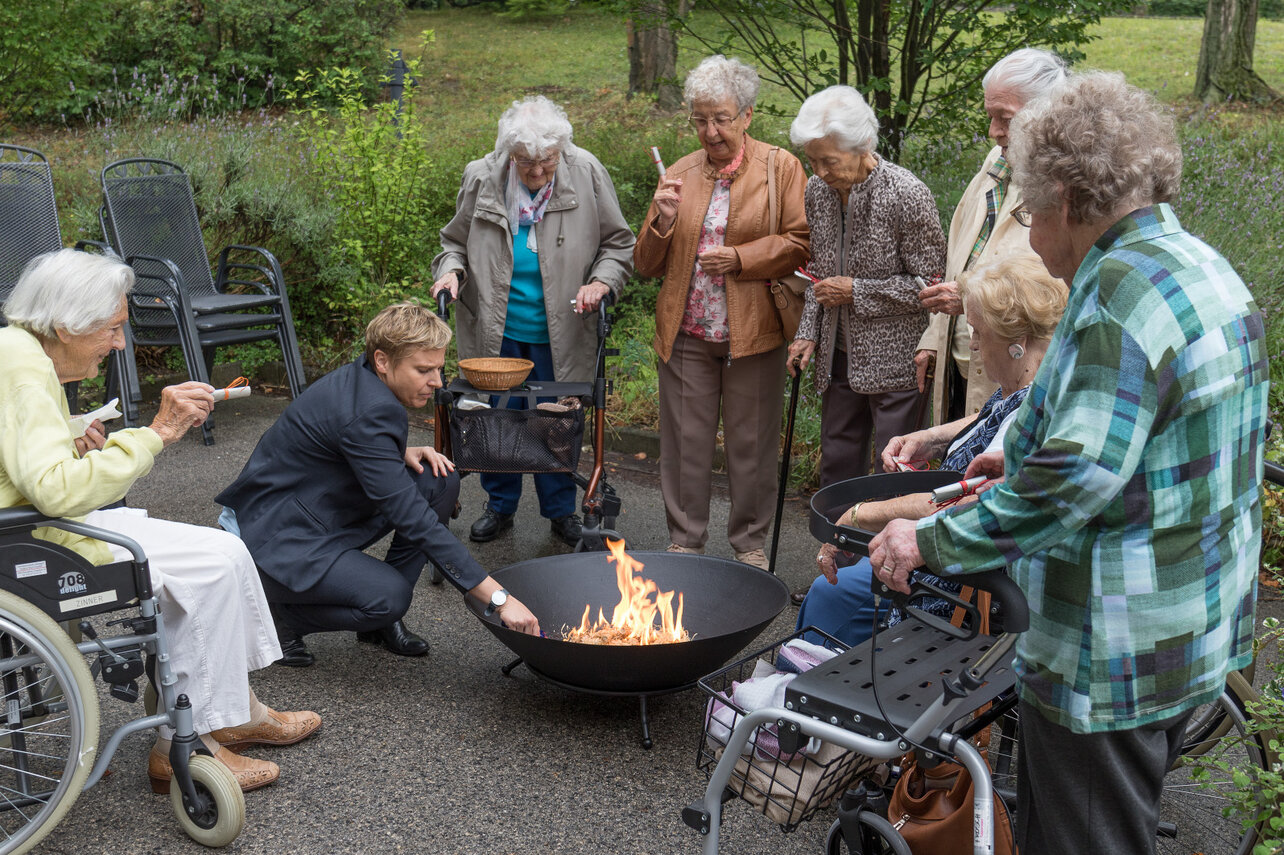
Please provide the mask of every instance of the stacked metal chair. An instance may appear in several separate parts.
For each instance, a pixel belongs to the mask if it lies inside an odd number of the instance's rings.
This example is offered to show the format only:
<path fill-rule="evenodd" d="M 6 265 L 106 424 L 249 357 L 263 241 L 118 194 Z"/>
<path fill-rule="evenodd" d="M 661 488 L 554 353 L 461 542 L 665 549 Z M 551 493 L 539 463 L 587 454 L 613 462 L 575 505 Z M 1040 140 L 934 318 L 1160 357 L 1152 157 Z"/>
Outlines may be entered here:
<path fill-rule="evenodd" d="M 134 269 L 138 280 L 130 307 L 131 326 L 138 344 L 180 346 L 192 378 L 209 383 L 217 347 L 260 340 L 275 340 L 280 348 L 291 392 L 297 398 L 306 385 L 282 270 L 276 258 L 265 248 L 234 244 L 219 251 L 215 271 L 212 275 L 189 177 L 177 164 L 158 159 L 134 158 L 109 163 L 101 172 L 104 232 L 113 247 Z M 204 425 L 205 444 L 213 444 L 212 419 Z"/>
<path fill-rule="evenodd" d="M 0 304 L 6 299 L 29 261 L 38 255 L 63 248 L 50 166 L 44 155 L 38 151 L 16 145 L 0 144 Z M 128 329 L 126 351 L 114 352 L 108 367 L 107 388 L 118 389 L 126 424 L 132 425 L 137 418 L 137 408 L 140 396 Z M 105 244 L 89 241 L 79 241 L 75 248 L 109 251 Z M 71 408 L 76 409 L 76 384 L 68 384 L 68 397 Z"/>

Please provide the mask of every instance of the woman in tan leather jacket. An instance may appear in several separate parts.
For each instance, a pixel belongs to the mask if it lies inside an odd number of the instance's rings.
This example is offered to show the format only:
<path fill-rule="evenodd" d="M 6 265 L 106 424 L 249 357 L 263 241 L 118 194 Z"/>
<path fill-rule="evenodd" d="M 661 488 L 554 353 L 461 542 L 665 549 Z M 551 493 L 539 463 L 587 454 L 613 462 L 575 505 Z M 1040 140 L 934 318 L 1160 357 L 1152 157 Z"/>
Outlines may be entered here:
<path fill-rule="evenodd" d="M 740 61 L 716 55 L 705 60 L 686 77 L 685 95 L 702 149 L 676 161 L 661 180 L 635 246 L 634 261 L 639 274 L 664 277 L 657 301 L 655 349 L 659 357 L 659 397 L 661 428 L 661 484 L 672 551 L 703 553 L 707 538 L 712 463 L 721 412 L 730 489 L 729 541 L 738 560 L 765 568 L 764 541 L 772 517 L 784 380 L 784 335 L 769 288 L 770 280 L 789 274 L 808 260 L 808 233 L 803 204 L 804 172 L 797 158 L 786 151 L 748 137 L 759 81 L 756 71 Z M 774 183 L 775 205 L 768 200 Z"/>

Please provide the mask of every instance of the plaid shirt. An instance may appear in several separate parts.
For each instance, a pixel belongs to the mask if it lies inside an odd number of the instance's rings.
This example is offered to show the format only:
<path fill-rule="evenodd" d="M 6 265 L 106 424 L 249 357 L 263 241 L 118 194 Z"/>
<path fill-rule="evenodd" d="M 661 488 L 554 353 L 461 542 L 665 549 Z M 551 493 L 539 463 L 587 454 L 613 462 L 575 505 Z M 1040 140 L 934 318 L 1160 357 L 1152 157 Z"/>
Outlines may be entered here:
<path fill-rule="evenodd" d="M 918 524 L 917 541 L 928 567 L 947 575 L 1007 566 L 1030 600 L 1031 625 L 1016 649 L 1023 698 L 1054 722 L 1080 733 L 1134 728 L 1179 714 L 1220 694 L 1227 672 L 1250 661 L 1262 517 L 1260 498 L 1268 381 L 1263 319 L 1244 284 L 1221 255 L 1182 229 L 1168 204 L 1137 210 L 1110 228 L 1089 252 L 1075 276 L 1068 304 L 1034 382 L 1004 442 L 1006 481 L 965 511 L 926 518 Z"/>
<path fill-rule="evenodd" d="M 987 207 L 986 216 L 965 265 L 965 269 L 971 269 L 981 255 L 993 231 L 997 218 L 997 213 L 1002 207 L 1012 173 L 1012 168 L 1001 154 L 986 173 L 996 184 L 986 192 L 986 201 Z"/>

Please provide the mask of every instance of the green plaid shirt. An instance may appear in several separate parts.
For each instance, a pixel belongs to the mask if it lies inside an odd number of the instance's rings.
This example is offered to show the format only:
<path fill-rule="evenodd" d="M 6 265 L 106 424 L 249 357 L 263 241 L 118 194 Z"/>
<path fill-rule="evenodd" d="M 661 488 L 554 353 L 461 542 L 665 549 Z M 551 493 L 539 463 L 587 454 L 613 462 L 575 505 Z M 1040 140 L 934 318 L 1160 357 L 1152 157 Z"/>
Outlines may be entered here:
<path fill-rule="evenodd" d="M 1053 721 L 1081 733 L 1138 727 L 1176 715 L 1220 694 L 1227 673 L 1250 661 L 1262 518 L 1260 499 L 1268 382 L 1263 319 L 1248 290 L 1223 257 L 1182 229 L 1168 204 L 1136 211 L 1110 228 L 1089 252 L 1076 274 L 1062 321 L 1005 442 L 1006 481 L 964 512 L 927 518 L 918 524 L 918 544 L 929 568 L 947 575 L 1007 566 L 1030 600 L 1031 626 L 1016 648 L 1022 696 Z"/>
<path fill-rule="evenodd" d="M 1012 168 L 1001 154 L 987 172 L 987 176 L 994 180 L 995 186 L 986 192 L 986 200 L 987 208 L 986 215 L 964 268 L 970 270 L 982 253 L 995 227 L 998 212 L 1002 207 L 1012 173 Z"/>

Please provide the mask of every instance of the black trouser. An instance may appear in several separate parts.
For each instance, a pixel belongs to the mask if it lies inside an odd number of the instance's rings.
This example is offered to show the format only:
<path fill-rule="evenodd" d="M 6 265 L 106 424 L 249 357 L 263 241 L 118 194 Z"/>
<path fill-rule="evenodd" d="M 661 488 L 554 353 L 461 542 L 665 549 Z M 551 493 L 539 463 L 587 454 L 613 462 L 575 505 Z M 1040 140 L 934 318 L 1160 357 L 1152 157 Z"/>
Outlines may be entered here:
<path fill-rule="evenodd" d="M 411 603 L 414 587 L 428 557 L 400 534 L 395 534 L 384 560 L 373 558 L 362 551 L 394 530 L 389 524 L 360 548 L 341 553 L 317 584 L 302 592 L 293 591 L 260 572 L 264 591 L 275 618 L 287 628 L 301 634 L 337 630 L 368 631 L 387 626 L 403 617 Z M 415 476 L 417 486 L 443 524 L 448 524 L 459 494 L 459 476 L 455 473 L 439 478 L 425 465 L 424 472 Z"/>
<path fill-rule="evenodd" d="M 1179 754 L 1192 711 L 1141 728 L 1080 735 L 1045 719 L 1036 709 L 1022 700 L 1019 705 L 1020 727 L 1018 762 L 1016 835 L 1019 852 L 1035 855 L 1154 855 L 1163 781 Z"/>

